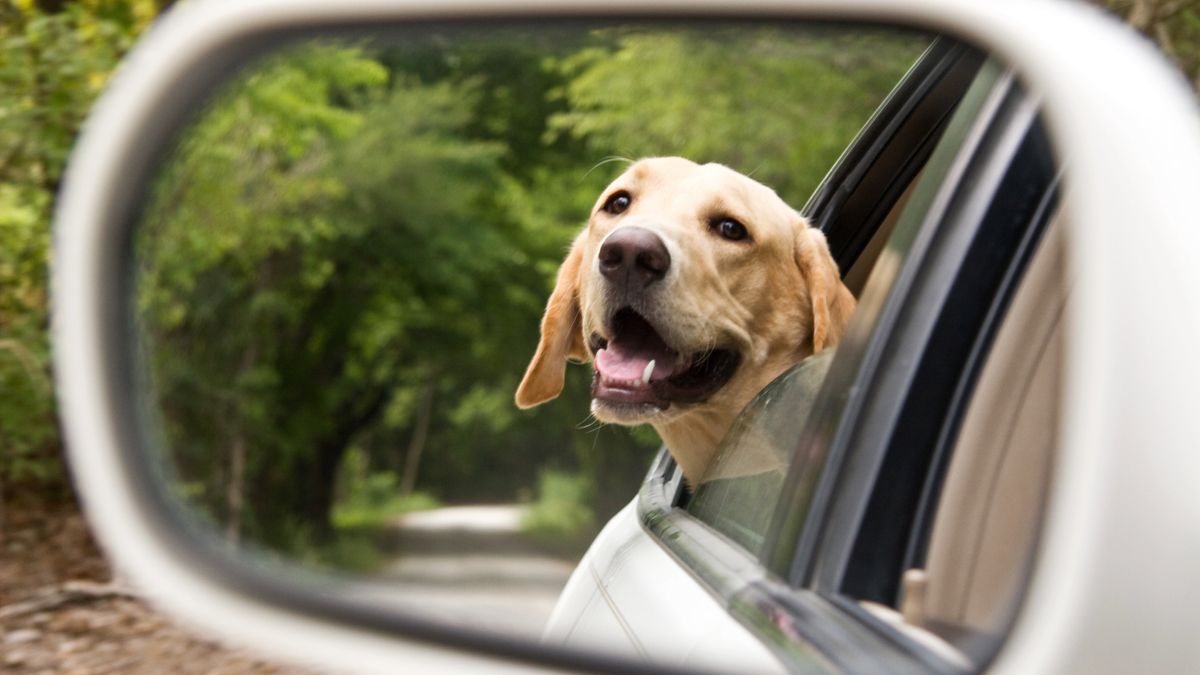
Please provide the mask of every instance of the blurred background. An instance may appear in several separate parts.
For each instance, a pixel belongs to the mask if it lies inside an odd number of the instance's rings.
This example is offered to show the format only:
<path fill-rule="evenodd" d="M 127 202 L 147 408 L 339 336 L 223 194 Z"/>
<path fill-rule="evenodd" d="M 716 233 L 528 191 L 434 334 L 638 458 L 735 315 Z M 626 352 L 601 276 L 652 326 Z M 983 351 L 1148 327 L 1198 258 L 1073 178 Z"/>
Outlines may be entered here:
<path fill-rule="evenodd" d="M 371 528 L 398 514 L 445 504 L 528 503 L 525 531 L 564 554 L 577 554 L 610 515 L 632 498 L 659 443 L 652 429 L 600 426 L 588 417 L 590 368 L 572 365 L 564 396 L 536 410 L 519 411 L 513 395 L 538 340 L 538 326 L 559 264 L 605 186 L 628 165 L 621 157 L 674 154 L 736 166 L 800 206 L 866 119 L 927 45 L 929 37 L 864 31 L 702 27 L 492 28 L 350 43 L 302 43 L 249 68 L 206 108 L 160 173 L 136 239 L 138 314 L 170 466 L 180 495 L 228 536 L 353 570 L 369 566 Z"/>
<path fill-rule="evenodd" d="M 536 637 L 572 567 L 604 522 L 633 498 L 659 442 L 652 429 L 600 425 L 589 417 L 591 368 L 571 365 L 564 395 L 532 411 L 517 410 L 513 395 L 538 340 L 538 325 L 563 255 L 605 186 L 636 157 L 673 154 L 730 165 L 773 187 L 797 208 L 932 38 L 868 28 L 698 24 L 588 27 L 577 23 L 398 30 L 347 41 L 304 40 L 246 67 L 201 110 L 157 175 L 136 233 L 136 315 L 169 490 L 207 529 L 245 553 L 387 582 L 388 603 L 472 625 Z"/>
<path fill-rule="evenodd" d="M 137 304 L 145 357 L 166 444 L 163 459 L 177 497 L 224 539 L 342 573 L 400 578 L 419 574 L 397 552 L 430 543 L 422 532 L 466 520 L 521 542 L 512 555 L 535 555 L 563 578 L 604 520 L 632 498 L 658 443 L 652 431 L 597 426 L 587 418 L 587 368 L 572 367 L 562 398 L 534 411 L 517 411 L 511 397 L 537 340 L 537 324 L 562 254 L 601 190 L 625 166 L 618 158 L 671 154 L 727 164 L 775 188 L 788 203 L 799 208 L 863 122 L 928 40 L 877 32 L 651 30 L 611 28 L 411 35 L 398 42 L 307 43 L 243 71 L 201 111 L 159 176 L 139 229 Z M 66 476 L 50 376 L 48 276 L 51 215 L 67 155 L 90 106 L 135 40 L 169 4 L 150 0 L 4 0 L 0 7 L 0 638 L 4 669 L 111 669 L 120 662 L 106 644 L 136 655 L 118 670 L 155 669 L 155 659 L 188 655 L 198 671 L 271 669 L 271 665 L 193 638 L 155 616 L 107 567 L 86 534 Z M 1194 85 L 1200 85 L 1200 1 L 1108 0 L 1103 6 L 1155 41 Z"/>

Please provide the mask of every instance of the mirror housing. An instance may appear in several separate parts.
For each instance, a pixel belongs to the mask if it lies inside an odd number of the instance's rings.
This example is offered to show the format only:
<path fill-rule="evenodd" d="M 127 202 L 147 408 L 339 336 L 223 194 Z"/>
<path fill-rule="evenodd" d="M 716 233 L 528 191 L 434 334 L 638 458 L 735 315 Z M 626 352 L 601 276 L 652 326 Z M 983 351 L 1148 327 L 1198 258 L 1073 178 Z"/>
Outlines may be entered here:
<path fill-rule="evenodd" d="M 291 595 L 252 576 L 233 576 L 180 544 L 188 538 L 147 494 L 135 376 L 119 299 L 129 291 L 130 228 L 154 165 L 205 89 L 271 41 L 302 34 L 406 22 L 589 17 L 809 19 L 890 23 L 945 32 L 989 51 L 1021 73 L 1028 88 L 1040 94 L 1057 152 L 1071 166 L 1062 204 L 1074 227 L 1066 238 L 1077 276 L 1077 313 L 1070 318 L 1064 433 L 1041 546 L 1022 616 L 994 666 L 1016 672 L 1075 670 L 1181 669 L 1200 658 L 1190 626 L 1146 624 L 1165 607 L 1200 605 L 1200 589 L 1171 582 L 1192 577 L 1200 555 L 1186 545 L 1200 535 L 1194 494 L 1200 479 L 1200 458 L 1184 439 L 1200 439 L 1200 416 L 1195 415 L 1195 380 L 1200 374 L 1200 276 L 1192 272 L 1200 235 L 1193 225 L 1200 206 L 1200 130 L 1194 97 L 1145 42 L 1091 10 L 1066 3 L 976 3 L 947 0 L 800 0 L 731 5 L 716 1 L 510 3 L 367 0 L 351 4 L 301 0 L 262 0 L 254 3 L 190 3 L 172 10 L 136 48 L 96 108 L 71 161 L 57 213 L 54 270 L 55 371 L 73 473 L 94 530 L 116 564 L 168 610 L 210 630 L 293 659 L 377 672 L 469 668 L 619 668 L 628 664 L 445 630 L 364 608 L 359 612 L 333 597 Z M 1178 330 L 1146 337 L 1140 319 L 1168 312 L 1182 315 Z M 1117 272 L 1127 259 L 1158 260 L 1159 275 L 1122 275 Z M 1182 308 L 1155 299 L 1164 283 L 1192 301 Z M 1138 429 L 1164 429 L 1158 436 L 1128 437 L 1131 420 L 1144 420 Z M 1110 592 L 1130 582 L 1129 570 L 1138 570 L 1139 591 L 1131 595 Z M 1187 363 L 1162 357 L 1189 353 Z M 1136 397 L 1113 392 L 1156 392 Z"/>

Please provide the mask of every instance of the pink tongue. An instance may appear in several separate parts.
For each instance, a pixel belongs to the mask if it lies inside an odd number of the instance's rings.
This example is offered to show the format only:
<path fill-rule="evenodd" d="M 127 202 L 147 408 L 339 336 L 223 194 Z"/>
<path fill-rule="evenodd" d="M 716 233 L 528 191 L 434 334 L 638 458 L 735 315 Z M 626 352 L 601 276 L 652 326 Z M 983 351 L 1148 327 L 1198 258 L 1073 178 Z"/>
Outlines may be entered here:
<path fill-rule="evenodd" d="M 659 340 L 655 339 L 629 340 L 623 342 L 614 338 L 607 347 L 596 352 L 595 367 L 602 376 L 611 380 L 640 381 L 650 360 L 656 361 L 650 379 L 657 380 L 669 377 L 674 373 L 676 353 Z"/>

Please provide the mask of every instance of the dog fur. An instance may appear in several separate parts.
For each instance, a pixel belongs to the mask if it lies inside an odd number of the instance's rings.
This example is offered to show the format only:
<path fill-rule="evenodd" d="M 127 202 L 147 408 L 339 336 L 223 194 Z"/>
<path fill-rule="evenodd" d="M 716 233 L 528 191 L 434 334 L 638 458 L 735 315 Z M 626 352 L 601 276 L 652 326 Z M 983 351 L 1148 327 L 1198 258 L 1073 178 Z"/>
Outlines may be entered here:
<path fill-rule="evenodd" d="M 567 360 L 594 363 L 592 414 L 603 423 L 652 424 L 692 484 L 697 484 L 731 423 L 756 392 L 798 361 L 837 343 L 855 306 L 822 235 L 767 187 L 724 166 L 668 157 L 639 160 L 609 185 L 597 201 L 586 228 L 576 238 L 562 264 L 541 325 L 541 340 L 516 394 L 517 405 L 527 409 L 560 395 Z M 647 323 L 658 335 L 637 338 L 677 355 L 674 365 L 649 362 L 642 383 L 608 376 L 596 361 L 604 345 L 629 344 L 617 331 L 630 324 L 647 334 Z M 636 240 L 631 268 L 613 271 L 613 248 L 631 238 Z M 698 374 L 711 354 L 723 355 L 711 392 Z M 664 270 L 660 260 L 645 268 L 642 242 L 670 261 Z M 634 357 L 609 357 L 627 370 L 642 363 Z M 683 372 L 701 385 L 680 387 Z"/>

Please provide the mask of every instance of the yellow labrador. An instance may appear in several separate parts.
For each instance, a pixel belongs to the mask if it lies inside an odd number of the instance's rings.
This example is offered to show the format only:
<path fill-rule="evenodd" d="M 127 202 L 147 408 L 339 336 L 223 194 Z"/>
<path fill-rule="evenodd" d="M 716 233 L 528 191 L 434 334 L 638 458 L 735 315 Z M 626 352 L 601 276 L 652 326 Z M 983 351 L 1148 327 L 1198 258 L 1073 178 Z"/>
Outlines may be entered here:
<path fill-rule="evenodd" d="M 700 165 L 682 158 L 650 158 L 635 163 L 602 193 L 585 230 L 577 237 L 561 267 L 541 325 L 541 341 L 515 396 L 518 407 L 529 408 L 556 397 L 562 391 L 566 360 L 593 362 L 592 412 L 599 421 L 629 425 L 648 422 L 655 428 L 693 486 L 700 480 L 718 444 L 737 415 L 754 394 L 793 364 L 837 342 L 854 307 L 854 298 L 842 282 L 822 234 L 791 209 L 771 189 L 719 164 Z"/>

